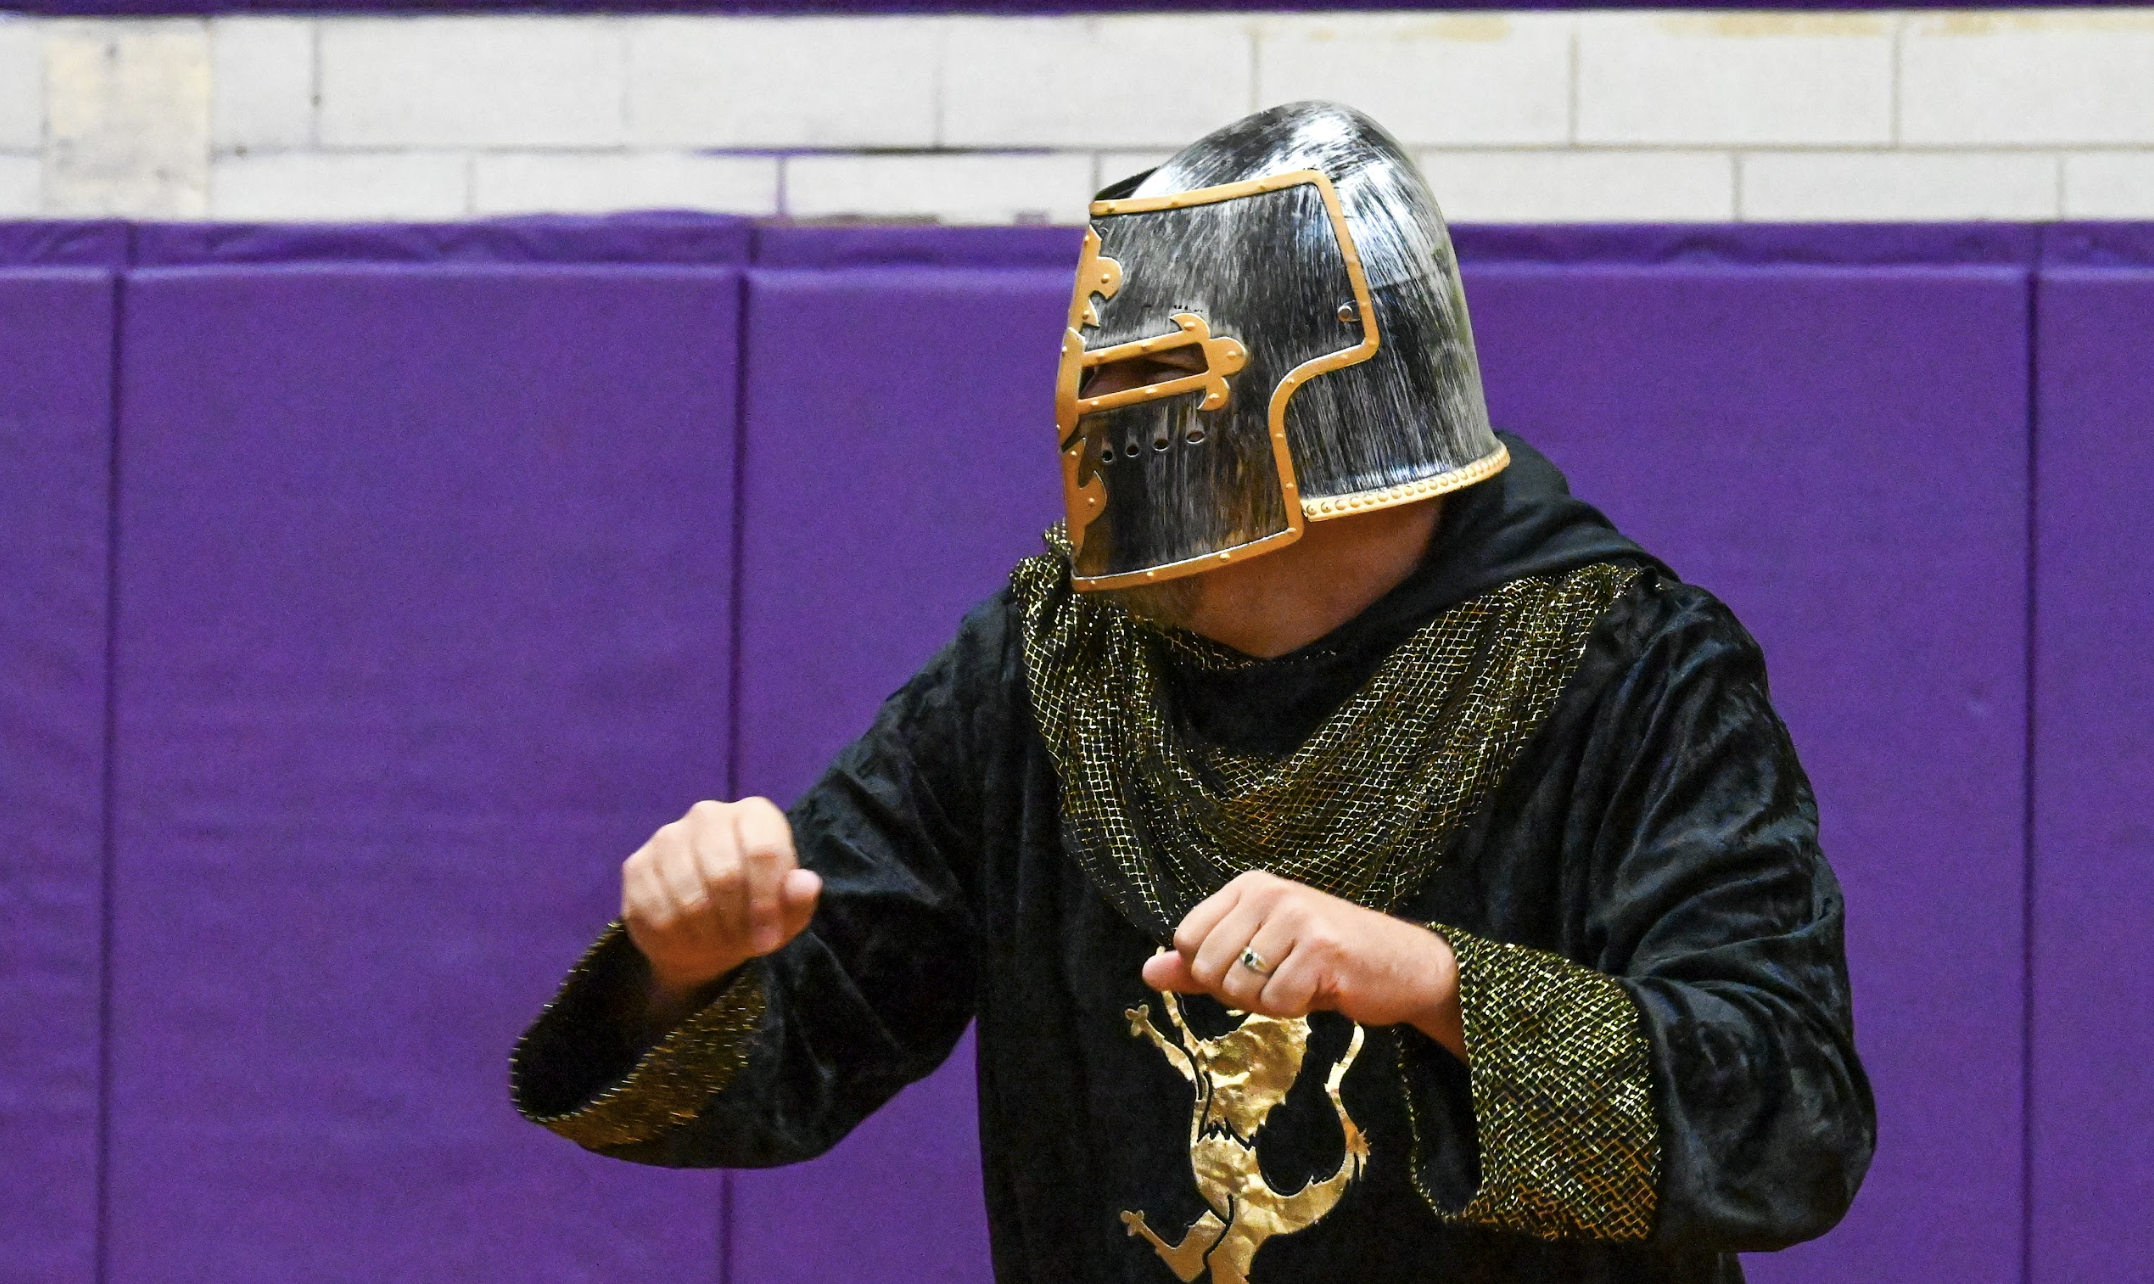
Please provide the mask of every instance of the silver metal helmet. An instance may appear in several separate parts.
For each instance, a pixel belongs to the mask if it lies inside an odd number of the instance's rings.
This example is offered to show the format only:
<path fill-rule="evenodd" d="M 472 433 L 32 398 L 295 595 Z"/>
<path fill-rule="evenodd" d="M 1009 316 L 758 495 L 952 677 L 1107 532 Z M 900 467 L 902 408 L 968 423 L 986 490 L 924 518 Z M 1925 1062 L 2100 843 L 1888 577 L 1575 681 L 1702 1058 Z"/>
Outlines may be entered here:
<path fill-rule="evenodd" d="M 1427 498 L 1491 477 L 1509 461 L 1489 425 L 1457 264 L 1442 216 L 1423 178 L 1396 141 L 1367 116 L 1336 104 L 1304 102 L 1261 111 L 1198 140 L 1159 167 L 1105 189 L 1093 203 L 1062 350 L 1056 400 L 1075 588 L 1120 589 L 1194 573 L 1285 546 L 1314 521 Z M 1115 366 L 1144 375 L 1101 378 Z"/>

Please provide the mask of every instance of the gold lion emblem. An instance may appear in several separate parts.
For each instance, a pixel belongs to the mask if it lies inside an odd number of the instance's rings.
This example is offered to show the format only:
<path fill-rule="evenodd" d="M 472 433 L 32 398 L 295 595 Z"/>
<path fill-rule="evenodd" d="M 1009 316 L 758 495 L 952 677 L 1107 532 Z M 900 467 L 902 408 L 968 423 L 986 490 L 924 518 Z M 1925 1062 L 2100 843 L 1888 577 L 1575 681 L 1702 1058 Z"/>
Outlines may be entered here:
<path fill-rule="evenodd" d="M 1149 1039 L 1194 1088 L 1189 1145 L 1196 1186 L 1209 1209 L 1172 1245 L 1153 1232 L 1140 1210 L 1120 1214 L 1130 1234 L 1144 1238 L 1185 1284 L 1193 1282 L 1209 1268 L 1211 1284 L 1247 1284 L 1249 1267 L 1259 1247 L 1269 1238 L 1306 1229 L 1328 1214 L 1366 1165 L 1369 1151 L 1364 1135 L 1341 1103 L 1340 1084 L 1362 1047 L 1365 1031 L 1355 1024 L 1346 1054 L 1331 1067 L 1325 1085 L 1346 1139 L 1339 1169 L 1288 1194 L 1271 1189 L 1260 1169 L 1256 1141 L 1271 1112 L 1282 1103 L 1303 1069 L 1309 1031 L 1308 1019 L 1247 1015 L 1235 1029 L 1215 1039 L 1198 1038 L 1188 1027 L 1177 995 L 1165 994 L 1165 1008 L 1177 1038 L 1168 1038 L 1152 1021 L 1148 1003 L 1126 1010 L 1133 1036 Z"/>

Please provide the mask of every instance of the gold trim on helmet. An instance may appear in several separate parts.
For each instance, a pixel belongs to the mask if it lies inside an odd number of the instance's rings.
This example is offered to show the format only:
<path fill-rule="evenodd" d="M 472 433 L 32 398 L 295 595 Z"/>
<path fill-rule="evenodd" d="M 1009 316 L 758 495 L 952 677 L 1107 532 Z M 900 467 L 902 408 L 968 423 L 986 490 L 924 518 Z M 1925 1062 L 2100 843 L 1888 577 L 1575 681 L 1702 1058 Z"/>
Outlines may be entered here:
<path fill-rule="evenodd" d="M 1494 476 L 1508 466 L 1510 459 L 1507 448 L 1499 441 L 1494 450 L 1483 457 L 1460 468 L 1435 476 L 1373 489 L 1305 500 L 1303 505 L 1308 521 L 1319 521 L 1421 501 L 1471 486 Z"/>
<path fill-rule="evenodd" d="M 1087 352 L 1079 330 L 1099 324 L 1094 298 L 1111 299 L 1122 283 L 1122 266 L 1101 254 L 1098 233 L 1088 226 L 1058 370 L 1056 405 L 1072 560 L 1082 548 L 1085 530 L 1108 501 L 1103 480 L 1097 473 L 1079 484 L 1085 444 L 1077 426 L 1085 414 L 1202 389 L 1205 410 L 1225 405 L 1229 394 L 1224 377 L 1242 368 L 1247 353 L 1235 339 L 1211 335 L 1206 321 L 1192 312 L 1174 316 L 1180 332 Z M 1139 571 L 1094 577 L 1073 576 L 1072 584 L 1079 592 L 1129 587 L 1207 570 L 1281 547 L 1301 537 L 1306 518 L 1286 433 L 1285 412 L 1293 393 L 1311 378 L 1370 359 L 1380 346 L 1370 288 L 1340 201 L 1329 179 L 1318 170 L 1304 169 L 1263 178 L 1159 196 L 1094 201 L 1088 210 L 1094 219 L 1212 204 L 1308 184 L 1317 187 L 1341 249 L 1363 335 L 1358 345 L 1309 360 L 1286 374 L 1271 392 L 1267 420 L 1288 523 L 1285 530 L 1234 547 Z M 1088 400 L 1078 396 L 1084 371 L 1099 364 L 1190 346 L 1202 346 L 1208 370 Z"/>

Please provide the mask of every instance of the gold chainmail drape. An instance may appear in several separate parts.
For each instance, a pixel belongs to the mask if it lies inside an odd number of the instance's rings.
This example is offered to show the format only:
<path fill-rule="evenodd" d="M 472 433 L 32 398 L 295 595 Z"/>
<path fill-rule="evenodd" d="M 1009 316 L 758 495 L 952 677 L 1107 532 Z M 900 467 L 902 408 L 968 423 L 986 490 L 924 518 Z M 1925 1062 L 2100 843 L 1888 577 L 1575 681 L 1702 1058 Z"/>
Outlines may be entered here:
<path fill-rule="evenodd" d="M 1147 624 L 1114 605 L 1068 589 L 1068 562 L 1053 529 L 1050 553 L 1020 562 L 1009 583 L 1021 616 L 1032 712 L 1062 779 L 1063 840 L 1121 910 L 1163 942 L 1189 910 L 1239 873 L 1260 868 L 1375 909 L 1393 909 L 1419 888 L 1444 841 L 1485 800 L 1579 665 L 1588 633 L 1638 571 L 1597 563 L 1560 575 L 1529 575 L 1446 610 L 1397 647 L 1367 683 L 1288 757 L 1235 754 L 1190 741 L 1163 708 L 1161 666 L 1168 659 L 1221 669 L 1251 660 L 1192 634 Z"/>
<path fill-rule="evenodd" d="M 1052 552 L 1023 561 L 1012 574 L 1034 717 L 1059 771 L 1065 843 L 1122 912 L 1164 942 L 1189 909 L 1239 873 L 1260 868 L 1379 910 L 1391 911 L 1418 888 L 1450 834 L 1483 803 L 1574 672 L 1594 624 L 1638 573 L 1631 567 L 1596 563 L 1562 574 L 1521 578 L 1444 611 L 1397 648 L 1367 683 L 1292 753 L 1283 757 L 1229 753 L 1192 742 L 1163 708 L 1161 665 L 1168 660 L 1221 668 L 1252 661 L 1193 635 L 1140 622 L 1116 605 L 1072 592 L 1060 529 L 1048 533 Z"/>

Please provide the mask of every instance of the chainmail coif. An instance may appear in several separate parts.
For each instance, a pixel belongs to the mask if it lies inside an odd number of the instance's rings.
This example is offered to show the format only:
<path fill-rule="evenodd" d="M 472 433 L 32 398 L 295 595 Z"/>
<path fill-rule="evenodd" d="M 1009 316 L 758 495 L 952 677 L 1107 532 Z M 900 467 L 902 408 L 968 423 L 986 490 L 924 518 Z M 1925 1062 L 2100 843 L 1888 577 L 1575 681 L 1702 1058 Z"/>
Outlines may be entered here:
<path fill-rule="evenodd" d="M 1219 669 L 1257 662 L 1189 633 L 1141 622 L 1118 605 L 1071 591 L 1066 548 L 1059 527 L 1048 535 L 1051 552 L 1021 562 L 1012 575 L 1034 717 L 1059 772 L 1065 844 L 1123 913 L 1164 943 L 1187 911 L 1239 873 L 1260 868 L 1378 910 L 1391 911 L 1418 889 L 1452 834 L 1485 801 L 1574 672 L 1595 623 L 1639 572 L 1632 566 L 1594 563 L 1565 573 L 1521 578 L 1443 611 L 1393 651 L 1367 683 L 1290 755 L 1236 754 L 1192 741 L 1165 710 L 1162 667 L 1168 661 Z"/>

